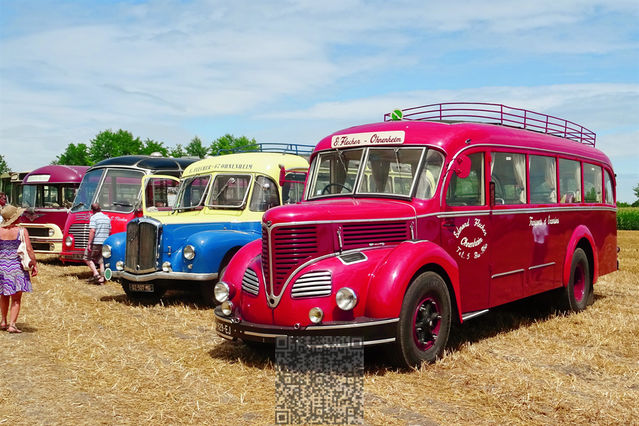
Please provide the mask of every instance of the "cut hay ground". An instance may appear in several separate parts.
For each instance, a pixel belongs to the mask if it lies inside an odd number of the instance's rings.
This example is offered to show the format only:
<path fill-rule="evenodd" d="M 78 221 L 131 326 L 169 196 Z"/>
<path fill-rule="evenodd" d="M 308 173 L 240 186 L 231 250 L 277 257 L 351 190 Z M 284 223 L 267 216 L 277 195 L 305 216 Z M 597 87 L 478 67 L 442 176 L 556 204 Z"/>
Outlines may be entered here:
<path fill-rule="evenodd" d="M 0 424 L 83 423 L 129 424 L 138 423 L 274 424 L 275 369 L 272 361 L 239 343 L 226 342 L 215 336 L 212 310 L 200 308 L 185 294 L 174 294 L 164 299 L 164 305 L 147 306 L 128 303 L 120 287 L 113 282 L 101 287 L 87 284 L 88 267 L 62 266 L 53 257 L 42 260 L 33 294 L 26 294 L 18 325 L 25 331 L 21 336 L 0 332 L 1 367 L 0 380 Z M 469 322 L 455 332 L 445 359 L 410 372 L 393 371 L 368 352 L 364 380 L 364 411 L 366 424 L 490 424 L 639 424 L 639 231 L 620 231 L 619 236 L 621 270 L 602 278 L 595 287 L 596 301 L 584 313 L 560 316 L 529 301 L 508 305 Z"/>

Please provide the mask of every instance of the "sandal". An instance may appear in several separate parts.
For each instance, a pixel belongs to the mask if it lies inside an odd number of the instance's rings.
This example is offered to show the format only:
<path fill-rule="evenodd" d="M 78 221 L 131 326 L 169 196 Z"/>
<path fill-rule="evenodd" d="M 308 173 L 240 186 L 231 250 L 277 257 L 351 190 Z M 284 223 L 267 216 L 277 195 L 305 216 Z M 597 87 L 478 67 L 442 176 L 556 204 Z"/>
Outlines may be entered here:
<path fill-rule="evenodd" d="M 4 324 L 0 324 L 0 330 L 5 331 L 8 329 L 8 325 L 6 323 Z"/>
<path fill-rule="evenodd" d="M 95 275 L 91 277 L 86 280 L 90 283 L 97 283 L 99 280 L 100 276 L 99 275 Z"/>
<path fill-rule="evenodd" d="M 97 280 L 96 284 L 99 285 L 104 285 L 105 283 L 105 278 L 102 276 L 100 276 Z"/>
<path fill-rule="evenodd" d="M 8 325 L 7 331 L 10 333 L 22 333 L 22 331 L 15 326 L 14 325 L 10 325 L 9 327 Z"/>

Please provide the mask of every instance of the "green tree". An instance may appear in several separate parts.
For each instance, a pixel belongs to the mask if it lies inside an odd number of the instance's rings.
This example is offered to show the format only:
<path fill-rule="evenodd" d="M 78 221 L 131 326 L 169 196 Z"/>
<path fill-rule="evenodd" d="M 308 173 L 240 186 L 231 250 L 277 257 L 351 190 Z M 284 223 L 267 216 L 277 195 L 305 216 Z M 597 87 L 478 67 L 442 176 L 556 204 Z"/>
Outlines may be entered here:
<path fill-rule="evenodd" d="M 134 138 L 130 132 L 121 129 L 116 132 L 109 130 L 102 131 L 91 141 L 91 145 L 89 149 L 90 160 L 96 163 L 105 159 L 115 157 L 126 155 L 132 155 L 141 154 L 143 147 L 143 142 L 139 138 Z"/>
<path fill-rule="evenodd" d="M 633 186 L 633 190 L 636 198 L 639 199 L 639 182 L 634 188 Z"/>
<path fill-rule="evenodd" d="M 2 173 L 9 172 L 10 170 L 7 163 L 6 162 L 3 155 L 0 154 L 0 174 Z"/>
<path fill-rule="evenodd" d="M 77 145 L 70 143 L 62 154 L 56 157 L 52 164 L 65 165 L 79 165 L 88 166 L 93 164 L 89 155 L 89 149 L 87 145 L 83 143 L 78 143 Z"/>
<path fill-rule="evenodd" d="M 227 134 L 213 141 L 210 147 L 210 151 L 212 155 L 222 155 L 240 151 L 253 151 L 258 149 L 258 144 L 254 138 L 248 139 L 246 136 L 236 137 L 230 134 Z"/>
<path fill-rule="evenodd" d="M 201 139 L 198 137 L 196 135 L 186 147 L 186 151 L 187 155 L 196 157 L 203 158 L 207 156 L 209 151 L 202 143 Z"/>
<path fill-rule="evenodd" d="M 168 155 L 172 157 L 177 158 L 183 157 L 187 155 L 184 149 L 181 144 L 177 144 L 175 147 L 169 150 Z"/>
<path fill-rule="evenodd" d="M 162 156 L 168 156 L 168 149 L 164 146 L 163 142 L 158 142 L 147 138 L 144 142 L 140 154 L 149 155 L 155 152 L 158 152 L 162 154 Z"/>

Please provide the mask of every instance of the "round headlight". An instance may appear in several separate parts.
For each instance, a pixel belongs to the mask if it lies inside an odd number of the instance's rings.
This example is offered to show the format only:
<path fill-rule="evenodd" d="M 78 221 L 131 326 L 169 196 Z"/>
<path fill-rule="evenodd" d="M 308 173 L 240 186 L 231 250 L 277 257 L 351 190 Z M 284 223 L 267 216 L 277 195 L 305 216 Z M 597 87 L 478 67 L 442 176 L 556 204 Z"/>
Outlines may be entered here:
<path fill-rule="evenodd" d="M 171 263 L 168 261 L 166 261 L 162 263 L 162 271 L 167 272 L 171 272 L 172 268 L 171 267 Z"/>
<path fill-rule="evenodd" d="M 345 311 L 352 310 L 356 306 L 357 302 L 357 297 L 354 291 L 347 287 L 342 287 L 336 294 L 336 303 L 339 308 Z"/>
<path fill-rule="evenodd" d="M 53 236 L 55 232 L 54 229 L 50 228 L 48 230 L 48 236 L 51 237 Z"/>
<path fill-rule="evenodd" d="M 124 268 L 124 263 L 123 261 L 120 261 L 116 262 L 116 268 L 118 271 L 122 271 Z"/>
<path fill-rule="evenodd" d="M 321 322 L 323 318 L 323 311 L 318 307 L 314 307 L 310 309 L 309 314 L 309 318 L 312 323 L 316 324 Z"/>
<path fill-rule="evenodd" d="M 188 260 L 192 260 L 195 256 L 195 248 L 191 245 L 186 245 L 184 249 L 183 254 L 184 258 Z"/>
<path fill-rule="evenodd" d="M 102 246 L 102 257 L 107 259 L 111 257 L 112 253 L 111 252 L 111 246 L 110 246 L 106 244 Z"/>
<path fill-rule="evenodd" d="M 229 299 L 230 289 L 228 285 L 226 283 L 222 282 L 218 282 L 214 287 L 214 296 L 217 301 L 221 303 L 225 302 Z"/>
<path fill-rule="evenodd" d="M 234 307 L 232 302 L 227 300 L 221 304 L 221 310 L 224 315 L 229 316 L 233 313 L 233 307 Z"/>
<path fill-rule="evenodd" d="M 67 236 L 65 239 L 65 246 L 67 247 L 71 247 L 73 242 L 73 238 L 71 236 Z"/>

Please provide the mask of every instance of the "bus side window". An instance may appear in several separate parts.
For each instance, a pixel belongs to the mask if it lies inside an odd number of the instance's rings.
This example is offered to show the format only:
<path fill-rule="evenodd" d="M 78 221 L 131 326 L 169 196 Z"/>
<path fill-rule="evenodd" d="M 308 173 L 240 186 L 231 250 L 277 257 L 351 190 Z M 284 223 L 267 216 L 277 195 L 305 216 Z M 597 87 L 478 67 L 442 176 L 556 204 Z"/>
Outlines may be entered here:
<path fill-rule="evenodd" d="M 469 175 L 465 178 L 459 178 L 456 174 L 452 174 L 447 191 L 446 203 L 450 206 L 469 206 L 484 205 L 485 201 L 484 168 L 483 153 L 475 153 L 468 156 L 471 161 L 471 169 Z"/>
<path fill-rule="evenodd" d="M 303 195 L 304 187 L 304 182 L 306 177 L 306 173 L 295 172 L 287 173 L 284 179 L 285 181 L 282 187 L 282 198 L 283 204 L 293 204 L 301 201 Z"/>
<path fill-rule="evenodd" d="M 614 194 L 612 184 L 612 180 L 610 174 L 608 170 L 606 170 L 604 175 L 605 193 L 605 203 L 607 204 L 614 205 Z"/>
<path fill-rule="evenodd" d="M 535 155 L 529 155 L 529 162 L 530 184 L 530 202 L 538 204 L 553 203 L 557 203 L 556 166 L 556 162 L 554 157 L 541 156 Z"/>
<path fill-rule="evenodd" d="M 591 164 L 584 163 L 584 201 L 590 203 L 602 203 L 602 167 Z"/>
<path fill-rule="evenodd" d="M 491 179 L 495 184 L 495 204 L 522 204 L 526 202 L 526 156 L 523 154 L 505 153 L 497 152 L 492 154 L 491 171 Z"/>
<path fill-rule="evenodd" d="M 581 170 L 580 163 L 577 161 L 563 159 L 559 159 L 559 167 L 560 189 L 561 194 L 560 203 L 577 203 L 581 202 Z"/>
<path fill-rule="evenodd" d="M 279 205 L 279 196 L 276 184 L 270 178 L 263 176 L 258 176 L 255 181 L 253 192 L 249 208 L 252 211 L 258 211 L 262 212 L 267 210 L 272 207 Z"/>

